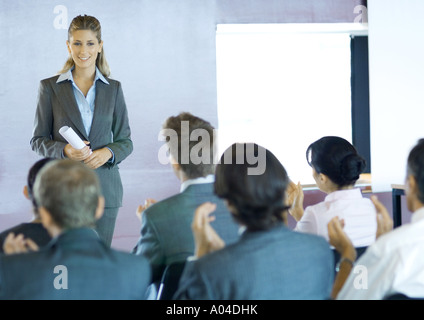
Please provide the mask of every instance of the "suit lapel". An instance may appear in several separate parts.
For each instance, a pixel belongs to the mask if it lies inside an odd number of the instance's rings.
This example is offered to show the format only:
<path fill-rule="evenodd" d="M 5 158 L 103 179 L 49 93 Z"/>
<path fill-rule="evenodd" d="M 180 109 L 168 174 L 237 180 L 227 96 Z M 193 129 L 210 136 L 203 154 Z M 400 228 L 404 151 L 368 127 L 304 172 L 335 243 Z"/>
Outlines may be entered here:
<path fill-rule="evenodd" d="M 90 136 L 96 133 L 96 128 L 101 125 L 102 118 L 103 118 L 104 114 L 108 112 L 108 104 L 110 96 L 110 90 L 107 90 L 109 85 L 100 80 L 97 80 L 96 85 L 96 89 L 95 104 L 93 118 L 91 128 Z"/>
<path fill-rule="evenodd" d="M 65 81 L 57 84 L 54 88 L 55 92 L 59 98 L 58 99 L 73 125 L 72 126 L 75 132 L 81 137 L 85 140 L 89 140 L 88 139 L 83 123 L 79 109 L 77 104 L 75 98 L 73 91 L 72 84 L 70 81 Z"/>

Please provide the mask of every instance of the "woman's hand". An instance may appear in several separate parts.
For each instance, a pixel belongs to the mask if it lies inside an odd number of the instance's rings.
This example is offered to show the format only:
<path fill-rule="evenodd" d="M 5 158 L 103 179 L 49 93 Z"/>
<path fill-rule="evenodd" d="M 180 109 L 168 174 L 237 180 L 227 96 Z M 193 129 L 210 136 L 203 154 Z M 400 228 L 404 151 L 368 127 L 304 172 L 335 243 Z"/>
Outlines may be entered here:
<path fill-rule="evenodd" d="M 195 241 L 195 255 L 199 258 L 204 255 L 222 248 L 226 245 L 224 242 L 215 231 L 210 224 L 211 221 L 215 220 L 215 217 L 210 214 L 216 210 L 216 204 L 206 202 L 198 207 L 195 212 L 194 218 L 192 224 L 192 228 L 193 234 Z"/>
<path fill-rule="evenodd" d="M 303 206 L 304 196 L 303 189 L 299 181 L 297 185 L 290 180 L 289 185 L 287 189 L 287 203 L 290 207 L 289 211 L 290 215 L 292 215 L 296 221 L 299 221 L 303 216 L 304 211 Z"/>
<path fill-rule="evenodd" d="M 88 147 L 89 143 L 88 141 L 84 141 L 84 142 L 87 146 L 81 149 L 76 149 L 69 144 L 66 145 L 64 149 L 64 155 L 68 158 L 72 160 L 79 161 L 83 161 L 89 157 L 92 151 L 91 150 L 89 146 Z"/>
<path fill-rule="evenodd" d="M 93 151 L 85 160 L 84 158 L 84 163 L 89 167 L 92 169 L 96 169 L 100 167 L 108 161 L 112 156 L 112 152 L 107 148 L 103 148 Z"/>

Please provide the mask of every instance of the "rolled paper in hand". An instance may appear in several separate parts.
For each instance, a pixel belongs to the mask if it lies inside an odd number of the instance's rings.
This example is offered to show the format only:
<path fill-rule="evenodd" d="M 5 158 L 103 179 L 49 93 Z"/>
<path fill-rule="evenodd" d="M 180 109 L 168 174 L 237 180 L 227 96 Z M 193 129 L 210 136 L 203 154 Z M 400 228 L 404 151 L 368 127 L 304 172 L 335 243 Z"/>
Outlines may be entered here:
<path fill-rule="evenodd" d="M 66 139 L 69 144 L 76 149 L 81 149 L 85 147 L 86 145 L 83 141 L 75 132 L 72 128 L 67 126 L 62 126 L 64 127 L 60 128 L 59 133 Z"/>

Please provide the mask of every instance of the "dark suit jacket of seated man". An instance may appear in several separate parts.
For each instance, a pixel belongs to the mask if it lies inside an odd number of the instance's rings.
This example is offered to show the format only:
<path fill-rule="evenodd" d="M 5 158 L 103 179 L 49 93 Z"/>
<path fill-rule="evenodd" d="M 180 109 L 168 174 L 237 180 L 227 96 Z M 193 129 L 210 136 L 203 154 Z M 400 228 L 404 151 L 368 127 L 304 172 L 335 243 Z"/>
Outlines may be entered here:
<path fill-rule="evenodd" d="M 104 199 L 100 195 L 100 185 L 95 172 L 81 163 L 70 160 L 55 160 L 43 168 L 37 177 L 34 189 L 34 194 L 39 210 L 42 222 L 53 238 L 49 244 L 38 251 L 0 256 L 0 300 L 141 300 L 146 298 L 146 290 L 150 280 L 151 272 L 149 264 L 146 258 L 115 250 L 105 245 L 94 230 L 95 219 L 100 217 L 103 211 Z"/>
<path fill-rule="evenodd" d="M 214 194 L 215 148 L 214 127 L 207 121 L 185 111 L 175 116 L 168 117 L 162 126 L 169 150 L 173 171 L 181 182 L 181 188 L 180 193 L 156 203 L 144 210 L 142 218 L 141 236 L 133 252 L 137 254 L 143 254 L 149 259 L 152 265 L 153 273 L 152 282 L 157 282 L 160 278 L 167 264 L 183 261 L 194 254 L 195 249 L 191 226 L 196 208 L 204 202 L 213 202 L 217 204 L 213 226 L 225 242 L 229 244 L 235 242 L 238 238 L 238 226 L 231 217 L 223 201 Z M 202 156 L 206 156 L 198 164 L 192 157 L 193 153 L 199 154 L 197 140 L 190 137 L 197 134 L 202 133 Z M 183 145 L 188 145 L 185 155 Z M 184 156 L 188 157 L 184 161 Z"/>
<path fill-rule="evenodd" d="M 223 201 L 214 194 L 213 187 L 213 183 L 199 183 L 190 185 L 181 193 L 154 204 L 144 211 L 142 218 L 141 236 L 134 251 L 137 254 L 141 254 L 147 257 L 151 262 L 153 273 L 152 282 L 158 282 L 166 265 L 176 262 L 180 262 L 185 260 L 194 254 L 195 245 L 191 229 L 191 226 L 196 208 L 203 203 L 210 202 L 217 204 L 217 208 L 214 214 L 216 219 L 212 223 L 214 228 L 224 241 L 228 244 L 234 243 L 238 238 L 239 225 L 232 218 Z"/>

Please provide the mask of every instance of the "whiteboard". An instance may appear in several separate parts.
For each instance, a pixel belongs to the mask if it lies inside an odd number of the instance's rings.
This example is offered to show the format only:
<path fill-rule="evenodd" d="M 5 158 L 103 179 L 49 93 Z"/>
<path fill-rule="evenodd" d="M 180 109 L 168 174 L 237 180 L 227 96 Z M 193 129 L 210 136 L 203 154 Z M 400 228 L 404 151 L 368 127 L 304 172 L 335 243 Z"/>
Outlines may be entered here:
<path fill-rule="evenodd" d="M 216 44 L 217 50 L 218 135 L 219 151 L 223 152 L 225 148 L 235 142 L 256 142 L 274 153 L 284 166 L 292 180 L 304 184 L 315 184 L 311 169 L 307 163 L 305 154 L 308 145 L 326 135 L 336 135 L 352 141 L 351 112 L 351 89 L 350 85 L 351 69 L 350 36 L 354 31 L 352 27 L 361 31 L 364 27 L 359 24 L 290 24 L 260 25 L 248 24 L 246 25 L 218 25 Z"/>

